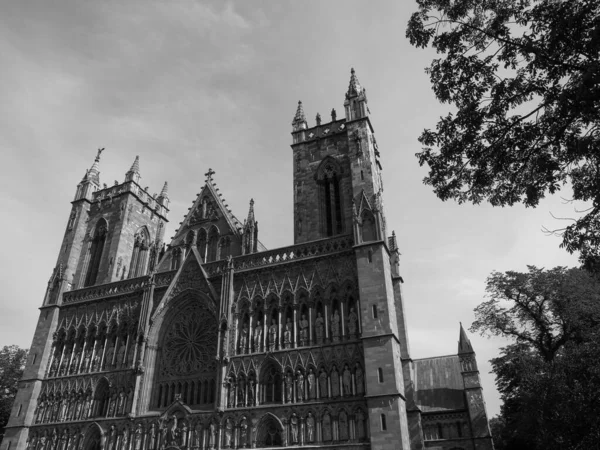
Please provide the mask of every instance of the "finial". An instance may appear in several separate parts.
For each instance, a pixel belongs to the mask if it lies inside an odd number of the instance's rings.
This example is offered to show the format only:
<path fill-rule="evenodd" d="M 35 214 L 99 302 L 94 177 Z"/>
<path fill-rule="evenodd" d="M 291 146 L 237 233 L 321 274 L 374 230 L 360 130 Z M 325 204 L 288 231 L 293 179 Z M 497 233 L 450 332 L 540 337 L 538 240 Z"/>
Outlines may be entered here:
<path fill-rule="evenodd" d="M 96 162 L 99 162 L 100 160 L 101 153 L 106 149 L 104 148 L 98 148 L 97 155 L 95 159 Z"/>
<path fill-rule="evenodd" d="M 331 112 L 331 117 L 333 122 L 335 122 L 337 118 L 337 114 L 335 109 L 332 109 Z"/>
<path fill-rule="evenodd" d="M 205 174 L 207 183 L 208 181 L 212 181 L 212 174 L 213 176 L 216 172 L 211 169 L 213 168 L 209 168 L 208 172 L 206 173 Z"/>
<path fill-rule="evenodd" d="M 321 118 L 320 113 L 317 113 L 316 118 L 316 122 L 317 126 L 320 126 L 321 124 Z"/>
<path fill-rule="evenodd" d="M 247 220 L 248 223 L 254 222 L 254 201 L 251 197 L 251 199 L 249 203 L 249 210 Z"/>
<path fill-rule="evenodd" d="M 303 106 L 301 101 L 299 101 L 298 104 L 297 110 L 292 123 L 293 124 L 300 122 L 306 122 L 306 118 L 303 110 Z"/>

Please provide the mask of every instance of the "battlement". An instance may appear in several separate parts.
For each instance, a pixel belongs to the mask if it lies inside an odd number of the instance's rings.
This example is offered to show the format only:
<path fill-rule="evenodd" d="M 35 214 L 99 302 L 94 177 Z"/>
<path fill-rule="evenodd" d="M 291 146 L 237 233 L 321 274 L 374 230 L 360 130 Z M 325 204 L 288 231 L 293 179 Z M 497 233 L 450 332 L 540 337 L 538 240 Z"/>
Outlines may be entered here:
<path fill-rule="evenodd" d="M 143 206 L 157 215 L 162 219 L 167 220 L 169 209 L 167 206 L 162 204 L 162 199 L 160 195 L 151 195 L 147 190 L 147 188 L 143 188 L 134 181 L 127 181 L 120 184 L 116 183 L 109 188 L 105 183 L 103 188 L 92 193 L 92 203 L 101 204 L 105 202 L 111 203 L 116 198 L 125 194 L 130 193 L 134 195 Z"/>

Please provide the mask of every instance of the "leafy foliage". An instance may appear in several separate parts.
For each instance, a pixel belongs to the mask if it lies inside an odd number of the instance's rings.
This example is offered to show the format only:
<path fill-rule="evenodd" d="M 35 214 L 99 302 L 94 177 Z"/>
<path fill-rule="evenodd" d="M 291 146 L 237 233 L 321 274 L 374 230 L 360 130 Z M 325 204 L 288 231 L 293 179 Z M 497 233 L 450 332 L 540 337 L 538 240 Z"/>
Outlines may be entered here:
<path fill-rule="evenodd" d="M 427 164 L 430 172 L 424 180 L 441 200 L 456 199 L 459 203 L 488 201 L 495 206 L 511 206 L 519 202 L 534 208 L 547 193 L 554 194 L 569 182 L 573 191 L 573 200 L 591 202 L 592 207 L 562 231 L 563 245 L 570 253 L 578 251 L 583 262 L 593 269 L 600 261 L 600 66 L 600 3 L 596 0 L 416 0 L 420 9 L 411 16 L 406 34 L 413 46 L 425 48 L 430 45 L 444 56 L 434 59 L 427 70 L 436 96 L 442 102 L 455 106 L 457 111 L 440 118 L 435 130 L 425 129 L 418 140 L 425 146 L 417 156 L 421 165 Z"/>
<path fill-rule="evenodd" d="M 493 439 L 506 449 L 581 449 L 594 448 L 600 440 L 600 345 L 600 281 L 585 271 L 577 269 L 556 268 L 546 271 L 530 265 L 527 273 L 512 272 L 492 273 L 488 279 L 486 290 L 490 298 L 475 309 L 476 319 L 470 331 L 510 338 L 514 342 L 502 350 L 501 355 L 491 361 L 497 384 L 503 403 L 497 431 L 501 434 Z"/>
<path fill-rule="evenodd" d="M 13 402 L 18 389 L 18 383 L 22 376 L 28 353 L 28 349 L 22 349 L 15 344 L 10 346 L 4 346 L 0 351 L 0 430 L 3 430 L 8 422 Z"/>

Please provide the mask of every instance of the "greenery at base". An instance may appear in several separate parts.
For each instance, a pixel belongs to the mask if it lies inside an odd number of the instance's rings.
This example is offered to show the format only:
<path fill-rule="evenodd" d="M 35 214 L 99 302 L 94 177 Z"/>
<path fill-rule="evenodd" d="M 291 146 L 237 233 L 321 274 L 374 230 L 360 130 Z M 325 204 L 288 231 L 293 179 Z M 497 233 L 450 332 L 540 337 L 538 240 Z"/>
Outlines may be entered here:
<path fill-rule="evenodd" d="M 511 340 L 511 344 L 501 350 L 500 356 L 491 360 L 502 402 L 500 417 L 490 420 L 496 450 L 561 450 L 597 448 L 600 437 L 600 326 L 600 281 L 585 270 L 559 267 L 549 270 L 529 266 L 526 273 L 513 272 L 493 273 L 488 277 L 486 290 L 489 299 L 475 309 L 476 319 L 470 330 L 485 335 L 501 336 Z"/>

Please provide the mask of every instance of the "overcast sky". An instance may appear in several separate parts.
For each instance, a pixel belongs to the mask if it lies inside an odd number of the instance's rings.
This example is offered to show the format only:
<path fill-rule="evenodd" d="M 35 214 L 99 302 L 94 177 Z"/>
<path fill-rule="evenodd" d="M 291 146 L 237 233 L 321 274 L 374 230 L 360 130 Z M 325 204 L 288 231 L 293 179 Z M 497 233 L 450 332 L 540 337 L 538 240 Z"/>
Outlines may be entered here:
<path fill-rule="evenodd" d="M 167 237 L 171 237 L 203 183 L 208 167 L 216 171 L 214 178 L 234 213 L 242 220 L 247 213 L 248 203 L 253 196 L 261 240 L 269 249 L 293 244 L 291 120 L 301 99 L 311 127 L 318 111 L 326 122 L 333 107 L 343 117 L 343 103 L 352 66 L 366 90 L 381 156 L 388 229 L 396 231 L 400 251 L 412 358 L 456 353 L 460 320 L 467 328 L 473 320 L 473 308 L 484 299 L 485 280 L 491 271 L 526 270 L 526 263 L 546 267 L 576 265 L 576 258 L 558 248 L 560 239 L 543 235 L 541 226 L 562 227 L 549 215 L 572 216 L 573 207 L 554 197 L 534 209 L 462 205 L 441 202 L 422 182 L 427 168 L 420 168 L 414 154 L 420 150 L 417 138 L 423 128 L 432 127 L 449 108 L 436 102 L 424 69 L 436 54 L 412 48 L 404 36 L 407 20 L 416 6 L 412 1 L 242 2 L 148 1 L 3 1 L 0 9 L 0 197 L 3 213 L 0 229 L 5 245 L 0 255 L 0 282 L 3 288 L 0 321 L 0 345 L 16 344 L 29 348 L 46 286 L 54 266 L 77 184 L 93 161 L 97 147 L 106 147 L 101 163 L 101 182 L 122 181 L 136 155 L 140 155 L 141 184 L 156 193 L 168 180 L 172 202 Z M 478 357 L 490 417 L 499 413 L 499 401 L 488 361 L 504 342 L 470 335 Z"/>

